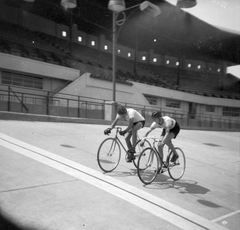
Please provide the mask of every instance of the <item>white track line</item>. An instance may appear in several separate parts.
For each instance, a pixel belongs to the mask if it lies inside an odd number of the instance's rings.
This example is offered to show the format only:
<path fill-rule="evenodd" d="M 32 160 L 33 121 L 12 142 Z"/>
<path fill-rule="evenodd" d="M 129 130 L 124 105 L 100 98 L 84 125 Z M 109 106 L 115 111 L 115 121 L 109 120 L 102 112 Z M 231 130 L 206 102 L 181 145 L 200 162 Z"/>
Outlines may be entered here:
<path fill-rule="evenodd" d="M 201 230 L 205 229 L 210 230 L 225 230 L 227 229 L 213 222 L 168 202 L 123 182 L 117 180 L 92 169 L 57 155 L 8 136 L 0 133 L 0 145 L 45 164 L 86 182 L 127 201 L 150 213 L 163 219 L 185 230 Z"/>
<path fill-rule="evenodd" d="M 217 222 L 224 219 L 234 215 L 240 213 L 240 210 L 238 210 L 236 211 L 225 215 L 212 220 L 210 221 L 214 222 Z"/>

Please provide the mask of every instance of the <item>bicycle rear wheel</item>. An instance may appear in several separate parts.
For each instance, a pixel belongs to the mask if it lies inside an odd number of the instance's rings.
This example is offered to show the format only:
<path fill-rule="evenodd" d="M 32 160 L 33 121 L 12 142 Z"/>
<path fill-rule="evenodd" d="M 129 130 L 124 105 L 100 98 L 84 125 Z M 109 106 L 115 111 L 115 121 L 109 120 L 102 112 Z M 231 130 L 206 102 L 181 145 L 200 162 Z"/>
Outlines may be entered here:
<path fill-rule="evenodd" d="M 118 165 L 120 161 L 121 155 L 121 151 L 119 143 L 113 138 L 108 138 L 104 140 L 99 147 L 97 155 L 97 159 L 99 167 L 105 172 L 110 172 L 114 170 Z"/>
<path fill-rule="evenodd" d="M 138 140 L 136 144 L 135 151 L 137 152 L 134 154 L 134 158 L 133 163 L 136 168 L 137 168 L 138 160 L 140 155 L 144 148 L 149 147 L 151 146 L 148 140 L 145 140 L 144 145 L 143 147 L 140 146 L 141 140 Z"/>
<path fill-rule="evenodd" d="M 184 153 L 179 147 L 175 148 L 176 152 L 178 153 L 179 157 L 175 163 L 174 161 L 174 163 L 170 161 L 174 155 L 172 151 L 169 154 L 167 159 L 169 167 L 168 168 L 168 172 L 171 178 L 175 181 L 179 180 L 184 174 L 186 166 L 186 161 Z"/>
<path fill-rule="evenodd" d="M 140 155 L 138 161 L 138 165 L 137 170 L 139 178 L 145 185 L 149 184 L 153 182 L 157 176 L 159 167 L 159 157 L 157 153 L 155 152 L 153 148 L 149 147 L 147 148 L 145 148 Z"/>

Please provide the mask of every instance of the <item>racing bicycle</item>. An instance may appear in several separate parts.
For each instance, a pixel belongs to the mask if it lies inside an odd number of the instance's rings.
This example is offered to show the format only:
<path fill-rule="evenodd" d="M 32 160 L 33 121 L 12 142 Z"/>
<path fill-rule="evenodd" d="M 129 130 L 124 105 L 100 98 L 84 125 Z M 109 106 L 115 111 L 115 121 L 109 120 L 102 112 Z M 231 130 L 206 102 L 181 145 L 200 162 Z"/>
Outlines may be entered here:
<path fill-rule="evenodd" d="M 167 171 L 168 171 L 169 176 L 175 181 L 179 180 L 184 174 L 186 166 L 186 161 L 184 153 L 179 147 L 175 147 L 175 149 L 179 157 L 175 162 L 171 162 L 171 160 L 174 154 L 170 149 L 163 148 L 163 152 L 166 157 L 166 161 L 164 162 L 158 151 L 157 145 L 159 142 L 159 138 L 155 137 L 146 137 L 142 140 L 152 139 L 153 143 L 142 151 L 138 158 L 137 170 L 138 174 L 139 177 L 142 182 L 147 185 L 153 182 L 159 173 L 163 173 Z"/>
<path fill-rule="evenodd" d="M 122 148 L 126 154 L 125 153 L 125 158 L 127 161 L 127 158 L 130 154 L 125 147 L 121 141 L 118 135 L 119 133 L 122 129 L 121 127 L 115 127 L 116 132 L 114 137 L 109 137 L 104 140 L 103 141 L 100 145 L 97 154 L 97 160 L 98 164 L 102 171 L 106 172 L 107 173 L 112 172 L 118 165 L 120 161 L 121 157 L 121 146 Z M 151 146 L 148 140 L 145 141 L 145 146 L 143 146 L 142 148 L 140 145 L 141 140 L 140 140 L 139 136 L 137 136 L 138 138 L 135 149 L 136 153 L 134 155 L 133 163 L 136 168 L 137 166 L 137 160 L 139 155 L 142 151 L 144 147 L 147 146 Z"/>

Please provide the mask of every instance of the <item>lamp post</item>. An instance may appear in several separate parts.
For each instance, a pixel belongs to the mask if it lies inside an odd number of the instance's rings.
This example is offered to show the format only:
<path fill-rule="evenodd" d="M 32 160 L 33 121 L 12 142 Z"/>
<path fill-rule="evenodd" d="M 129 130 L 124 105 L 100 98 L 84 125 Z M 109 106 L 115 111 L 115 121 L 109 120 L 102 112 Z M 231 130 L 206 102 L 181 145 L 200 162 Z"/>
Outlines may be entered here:
<path fill-rule="evenodd" d="M 112 33 L 112 72 L 113 92 L 113 102 L 117 101 L 116 100 L 116 48 L 117 44 L 116 27 L 117 22 L 116 21 L 116 15 L 120 12 L 122 12 L 136 7 L 140 7 L 140 10 L 153 17 L 154 17 L 158 16 L 161 12 L 158 6 L 146 1 L 141 4 L 135 5 L 131 7 L 127 8 L 125 8 L 125 1 L 123 0 L 110 0 L 108 6 L 108 7 L 112 12 L 112 22 L 113 26 Z M 126 18 L 124 18 L 124 20 L 121 24 L 121 26 L 124 22 Z"/>

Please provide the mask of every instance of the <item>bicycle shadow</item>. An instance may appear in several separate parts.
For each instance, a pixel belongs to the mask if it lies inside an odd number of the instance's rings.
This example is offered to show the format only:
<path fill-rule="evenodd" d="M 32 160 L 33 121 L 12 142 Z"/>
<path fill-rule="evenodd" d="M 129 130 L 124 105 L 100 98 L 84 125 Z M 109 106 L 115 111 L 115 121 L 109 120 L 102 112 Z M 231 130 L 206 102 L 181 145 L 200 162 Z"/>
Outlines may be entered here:
<path fill-rule="evenodd" d="M 179 193 L 182 194 L 205 194 L 211 191 L 211 190 L 203 186 L 199 185 L 197 181 L 189 180 L 184 180 L 182 179 L 178 181 L 174 181 L 168 176 L 163 174 L 159 174 L 161 175 L 158 175 L 154 182 L 149 185 L 144 185 L 144 187 L 151 189 L 167 189 L 171 188 L 179 190 Z"/>

